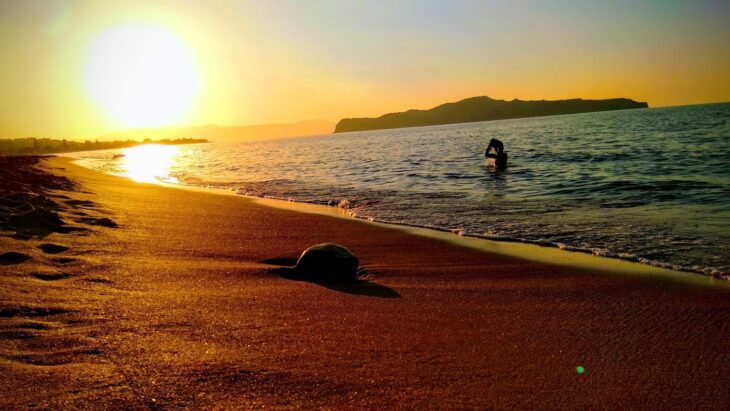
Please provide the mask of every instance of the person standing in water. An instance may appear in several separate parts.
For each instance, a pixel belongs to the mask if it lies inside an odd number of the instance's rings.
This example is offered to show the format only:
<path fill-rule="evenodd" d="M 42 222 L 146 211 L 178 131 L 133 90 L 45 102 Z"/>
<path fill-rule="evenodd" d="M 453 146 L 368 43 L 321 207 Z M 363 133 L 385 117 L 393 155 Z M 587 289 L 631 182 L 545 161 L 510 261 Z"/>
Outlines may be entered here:
<path fill-rule="evenodd" d="M 485 157 L 490 158 L 495 160 L 495 167 L 499 170 L 505 170 L 507 163 L 507 154 L 504 150 L 504 146 L 502 142 L 492 137 L 485 152 Z M 492 148 L 494 150 L 494 154 L 489 152 Z"/>

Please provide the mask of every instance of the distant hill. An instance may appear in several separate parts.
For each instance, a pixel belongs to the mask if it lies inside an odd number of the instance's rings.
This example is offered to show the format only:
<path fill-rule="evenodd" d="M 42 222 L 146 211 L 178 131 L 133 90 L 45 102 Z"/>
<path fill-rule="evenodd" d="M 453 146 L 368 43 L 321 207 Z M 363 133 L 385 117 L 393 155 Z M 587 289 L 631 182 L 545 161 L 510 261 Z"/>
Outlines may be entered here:
<path fill-rule="evenodd" d="M 641 108 L 647 108 L 649 104 L 624 98 L 596 100 L 571 99 L 567 100 L 547 101 L 496 100 L 483 96 L 469 98 L 453 103 L 447 103 L 428 110 L 410 110 L 405 112 L 391 113 L 375 118 L 346 118 L 339 121 L 335 128 L 335 133 L 344 132 L 397 128 L 473 122 L 517 118 L 601 111 Z"/>
<path fill-rule="evenodd" d="M 107 134 L 98 137 L 99 140 L 141 140 L 146 138 L 155 139 L 202 138 L 217 142 L 232 141 L 249 141 L 273 139 L 277 138 L 326 134 L 331 133 L 334 128 L 334 123 L 322 120 L 309 120 L 288 124 L 277 124 L 234 126 L 205 125 L 201 126 L 180 127 L 147 128 L 126 130 Z"/>

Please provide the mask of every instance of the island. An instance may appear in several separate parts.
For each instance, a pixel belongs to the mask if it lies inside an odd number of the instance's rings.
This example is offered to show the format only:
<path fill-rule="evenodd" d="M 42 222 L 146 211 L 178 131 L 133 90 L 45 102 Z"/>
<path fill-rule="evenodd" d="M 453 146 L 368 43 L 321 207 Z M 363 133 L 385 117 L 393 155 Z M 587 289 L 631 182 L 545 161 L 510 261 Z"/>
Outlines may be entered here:
<path fill-rule="evenodd" d="M 648 102 L 639 102 L 625 98 L 620 98 L 597 100 L 574 99 L 550 101 L 543 100 L 535 101 L 525 101 L 517 99 L 510 101 L 492 99 L 486 96 L 468 98 L 454 103 L 443 104 L 428 110 L 409 110 L 405 112 L 391 113 L 375 118 L 346 118 L 339 121 L 335 128 L 335 133 L 372 130 L 474 122 L 518 118 L 628 109 L 648 108 Z"/>

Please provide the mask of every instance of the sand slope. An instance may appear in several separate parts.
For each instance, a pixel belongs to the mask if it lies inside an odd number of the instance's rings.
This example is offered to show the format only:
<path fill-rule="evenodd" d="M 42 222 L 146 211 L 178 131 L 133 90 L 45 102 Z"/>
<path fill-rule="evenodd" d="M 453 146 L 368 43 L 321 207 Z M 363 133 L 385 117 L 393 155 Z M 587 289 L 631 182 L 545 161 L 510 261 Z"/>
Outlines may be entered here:
<path fill-rule="evenodd" d="M 730 360 L 730 289 L 722 286 L 695 286 L 656 277 L 610 275 L 531 263 L 463 248 L 363 223 L 264 207 L 242 198 L 143 185 L 85 170 L 57 157 L 46 162 L 46 168 L 79 183 L 79 190 L 63 193 L 73 199 L 93 202 L 92 218 L 106 217 L 120 226 L 115 228 L 75 223 L 89 230 L 17 240 L 4 231 L 0 239 L 0 251 L 17 251 L 33 258 L 0 267 L 0 384 L 4 389 L 0 408 L 52 407 L 85 408 L 313 408 L 642 408 L 647 409 L 730 408 L 726 374 Z M 277 265 L 287 263 L 308 246 L 320 242 L 339 242 L 354 251 L 369 272 L 368 284 L 327 287 L 280 277 Z M 70 249 L 50 255 L 35 247 L 45 242 L 63 245 Z M 55 278 L 38 278 L 39 273 L 66 275 Z M 79 206 L 62 212 L 66 219 Z"/>

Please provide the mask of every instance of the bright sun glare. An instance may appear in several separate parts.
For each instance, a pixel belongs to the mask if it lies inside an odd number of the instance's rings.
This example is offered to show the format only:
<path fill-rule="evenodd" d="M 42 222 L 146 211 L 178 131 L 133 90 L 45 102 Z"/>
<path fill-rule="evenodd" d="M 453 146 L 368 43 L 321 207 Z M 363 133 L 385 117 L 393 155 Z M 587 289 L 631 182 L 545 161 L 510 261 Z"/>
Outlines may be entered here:
<path fill-rule="evenodd" d="M 169 182 L 176 182 L 175 178 L 169 175 L 171 167 L 178 150 L 177 146 L 152 144 L 148 144 L 122 150 L 124 154 L 122 165 L 124 175 L 138 182 L 154 182 L 158 181 Z"/>
<path fill-rule="evenodd" d="M 129 127 L 149 127 L 166 125 L 182 119 L 189 111 L 198 92 L 198 75 L 193 54 L 185 44 L 176 36 L 163 28 L 151 25 L 123 25 L 108 30 L 99 35 L 90 47 L 85 68 L 85 84 L 92 98 L 108 116 L 122 125 Z"/>

